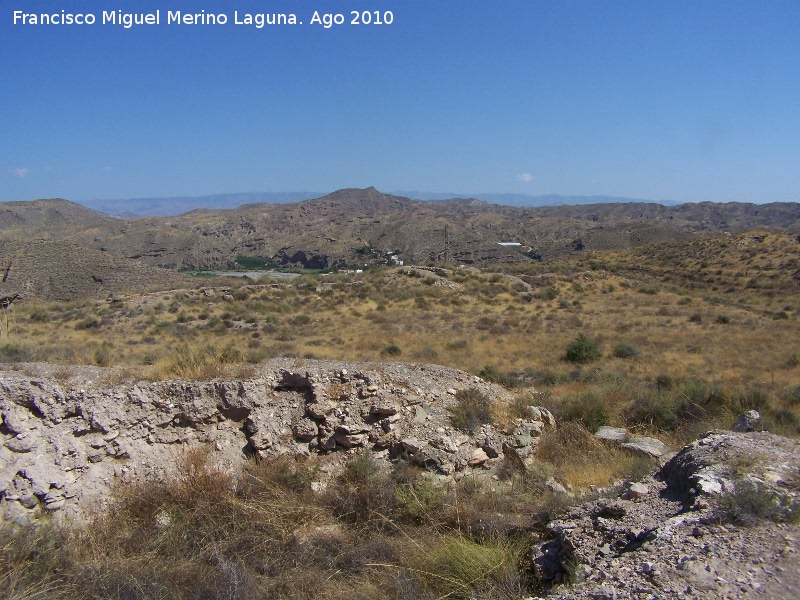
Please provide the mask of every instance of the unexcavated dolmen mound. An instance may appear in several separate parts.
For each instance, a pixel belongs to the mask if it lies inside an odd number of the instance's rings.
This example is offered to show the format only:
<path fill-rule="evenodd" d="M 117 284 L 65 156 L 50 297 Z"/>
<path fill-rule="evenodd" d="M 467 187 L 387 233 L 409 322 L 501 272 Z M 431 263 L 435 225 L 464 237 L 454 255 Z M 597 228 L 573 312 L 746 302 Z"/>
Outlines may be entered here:
<path fill-rule="evenodd" d="M 445 475 L 488 465 L 506 455 L 525 461 L 535 448 L 542 430 L 555 424 L 548 410 L 531 408 L 531 416 L 502 431 L 487 424 L 471 435 L 452 427 L 449 408 L 457 403 L 457 391 L 473 389 L 493 402 L 510 400 L 505 390 L 466 373 L 434 365 L 379 364 L 352 364 L 280 359 L 263 366 L 256 376 L 246 380 L 136 382 L 122 385 L 104 385 L 112 371 L 90 367 L 75 367 L 66 384 L 50 375 L 52 365 L 26 365 L 22 371 L 0 371 L 0 506 L 6 519 L 46 511 L 68 514 L 78 512 L 81 506 L 106 496 L 116 481 L 164 478 L 185 449 L 201 445 L 209 448 L 218 464 L 235 472 L 248 455 L 319 455 L 336 464 L 321 471 L 331 473 L 356 450 L 370 447 L 379 459 L 403 454 L 421 466 Z"/>

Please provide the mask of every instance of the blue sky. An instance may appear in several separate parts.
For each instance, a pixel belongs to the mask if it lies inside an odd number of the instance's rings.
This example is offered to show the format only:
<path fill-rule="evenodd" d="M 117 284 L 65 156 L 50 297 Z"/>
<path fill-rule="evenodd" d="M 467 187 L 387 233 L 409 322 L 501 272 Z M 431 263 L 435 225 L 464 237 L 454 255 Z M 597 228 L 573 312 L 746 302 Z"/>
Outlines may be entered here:
<path fill-rule="evenodd" d="M 182 196 L 249 191 L 331 191 L 348 186 L 444 192 L 511 192 L 531 194 L 608 195 L 683 201 L 800 201 L 800 2 L 675 1 L 397 0 L 4 0 L 0 10 L 0 201 L 55 197 L 74 199 Z M 392 11 L 392 25 L 344 25 L 327 29 L 309 24 L 314 11 L 349 14 L 351 10 Z M 63 11 L 97 14 L 95 26 L 13 25 L 13 14 Z M 103 9 L 162 13 L 162 24 L 129 28 L 100 24 Z M 255 27 L 234 24 L 234 13 L 293 12 L 304 25 Z M 167 10 L 226 13 L 228 25 L 166 25 Z"/>

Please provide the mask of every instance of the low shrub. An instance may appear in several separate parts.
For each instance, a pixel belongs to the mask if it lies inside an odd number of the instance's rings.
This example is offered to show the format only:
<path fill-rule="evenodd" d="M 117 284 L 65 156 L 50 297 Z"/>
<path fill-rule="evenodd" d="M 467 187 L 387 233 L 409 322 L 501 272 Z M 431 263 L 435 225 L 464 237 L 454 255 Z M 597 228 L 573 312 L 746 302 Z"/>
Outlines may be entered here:
<path fill-rule="evenodd" d="M 510 389 L 517 387 L 522 383 L 519 377 L 508 373 L 504 373 L 489 365 L 485 365 L 478 375 L 483 379 L 498 384 Z"/>
<path fill-rule="evenodd" d="M 598 342 L 590 338 L 581 332 L 567 347 L 565 352 L 564 359 L 570 362 L 577 363 L 584 363 L 591 362 L 600 358 L 601 354 L 600 348 Z"/>
<path fill-rule="evenodd" d="M 800 504 L 789 495 L 785 495 L 771 490 L 761 482 L 752 481 L 748 479 L 740 479 L 735 481 L 733 490 L 722 495 L 719 500 L 719 506 L 723 518 L 745 525 L 754 525 L 764 520 L 795 523 L 800 522 Z"/>
<path fill-rule="evenodd" d="M 389 344 L 383 348 L 379 353 L 383 356 L 400 356 L 402 353 L 402 349 L 398 345 L 394 344 Z"/>
<path fill-rule="evenodd" d="M 474 431 L 483 424 L 488 424 L 493 422 L 493 417 L 490 407 L 490 399 L 476 388 L 469 388 L 462 390 L 458 390 L 456 394 L 457 404 L 447 408 L 451 415 L 451 421 L 454 427 L 466 431 Z"/>
<path fill-rule="evenodd" d="M 421 476 L 409 483 L 395 485 L 395 498 L 397 503 L 396 514 L 401 522 L 417 524 L 436 524 L 440 519 L 441 506 L 445 495 L 445 489 L 428 476 Z"/>
<path fill-rule="evenodd" d="M 640 355 L 640 352 L 633 343 L 626 341 L 620 341 L 615 344 L 613 348 L 612 353 L 615 357 L 623 359 L 635 358 Z"/>
<path fill-rule="evenodd" d="M 626 422 L 630 427 L 641 426 L 662 431 L 674 431 L 679 423 L 679 417 L 674 404 L 673 398 L 661 393 L 657 393 L 652 395 L 640 396 L 633 401 L 626 412 Z"/>
<path fill-rule="evenodd" d="M 544 301 L 549 301 L 554 299 L 558 296 L 558 292 L 555 288 L 551 286 L 540 288 L 540 289 L 536 291 L 534 295 L 536 299 Z"/>
<path fill-rule="evenodd" d="M 800 385 L 797 385 L 787 391 L 786 398 L 789 403 L 793 405 L 797 405 L 800 404 Z"/>
<path fill-rule="evenodd" d="M 556 421 L 576 422 L 580 423 L 590 431 L 594 432 L 601 426 L 608 424 L 610 415 L 607 403 L 590 391 L 573 395 L 567 398 L 566 401 L 556 408 Z"/>
<path fill-rule="evenodd" d="M 679 386 L 676 392 L 678 400 L 676 407 L 678 417 L 682 420 L 706 420 L 719 414 L 726 406 L 730 406 L 730 398 L 728 393 L 720 387 L 695 381 L 688 381 Z"/>
<path fill-rule="evenodd" d="M 103 367 L 107 367 L 111 365 L 113 361 L 113 355 L 112 346 L 105 342 L 95 349 L 93 359 L 94 357 L 94 364 Z"/>
<path fill-rule="evenodd" d="M 657 389 L 660 390 L 669 390 L 673 388 L 674 382 L 671 376 L 665 374 L 657 375 L 654 382 Z"/>
<path fill-rule="evenodd" d="M 392 527 L 392 522 L 390 517 L 397 503 L 392 483 L 388 475 L 384 473 L 370 452 L 366 451 L 357 455 L 348 462 L 342 475 L 326 489 L 325 502 L 336 517 L 347 523 L 366 525 L 379 528 Z"/>
<path fill-rule="evenodd" d="M 0 362 L 7 362 L 11 363 L 16 362 L 33 362 L 36 358 L 36 351 L 32 348 L 26 345 L 15 342 L 10 342 L 0 345 Z"/>
<path fill-rule="evenodd" d="M 45 309 L 41 308 L 37 308 L 32 310 L 29 317 L 31 321 L 43 323 L 46 323 L 50 321 L 50 317 L 49 312 Z"/>
<path fill-rule="evenodd" d="M 101 324 L 100 320 L 92 316 L 89 316 L 77 322 L 74 327 L 77 330 L 84 330 L 97 329 Z"/>

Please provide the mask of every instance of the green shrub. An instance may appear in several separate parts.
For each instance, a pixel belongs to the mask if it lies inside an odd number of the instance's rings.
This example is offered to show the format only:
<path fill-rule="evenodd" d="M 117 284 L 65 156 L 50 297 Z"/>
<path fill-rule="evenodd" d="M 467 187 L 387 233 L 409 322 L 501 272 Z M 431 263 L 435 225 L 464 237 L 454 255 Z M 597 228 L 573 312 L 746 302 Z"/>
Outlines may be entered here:
<path fill-rule="evenodd" d="M 556 417 L 557 421 L 568 421 L 581 423 L 585 428 L 591 432 L 595 432 L 599 427 L 608 424 L 610 416 L 606 403 L 592 392 L 585 392 L 573 396 L 567 399 L 556 411 Z"/>
<path fill-rule="evenodd" d="M 599 344 L 594 340 L 590 338 L 583 333 L 581 333 L 567 346 L 564 359 L 570 362 L 577 363 L 584 363 L 591 362 L 598 359 L 601 355 Z"/>
<path fill-rule="evenodd" d="M 105 342 L 95 349 L 94 356 L 94 362 L 97 366 L 106 367 L 112 365 L 113 356 L 111 344 Z"/>
<path fill-rule="evenodd" d="M 521 384 L 521 380 L 517 377 L 511 374 L 504 373 L 489 365 L 486 365 L 478 374 L 481 378 L 491 382 L 496 383 L 510 389 L 518 386 Z"/>
<path fill-rule="evenodd" d="M 538 371 L 529 372 L 528 376 L 533 379 L 534 383 L 543 386 L 554 386 L 560 383 L 566 379 L 564 375 L 550 369 L 543 369 Z"/>
<path fill-rule="evenodd" d="M 226 364 L 230 364 L 242 362 L 242 353 L 237 349 L 230 346 L 227 346 L 219 352 L 218 359 L 221 363 Z"/>
<path fill-rule="evenodd" d="M 655 381 L 656 388 L 659 390 L 667 390 L 672 389 L 674 383 L 672 377 L 666 374 L 663 374 L 656 376 Z"/>
<path fill-rule="evenodd" d="M 88 316 L 75 324 L 75 330 L 83 330 L 94 329 L 98 328 L 101 324 L 100 320 L 92 316 Z"/>
<path fill-rule="evenodd" d="M 289 322 L 293 325 L 300 326 L 309 324 L 313 321 L 310 316 L 304 314 L 300 314 L 292 318 Z"/>
<path fill-rule="evenodd" d="M 771 490 L 761 482 L 755 482 L 748 479 L 740 479 L 735 482 L 733 491 L 725 493 L 720 497 L 719 504 L 723 517 L 745 525 L 754 525 L 763 520 L 796 523 L 800 520 L 800 504 L 790 496 L 781 494 Z"/>
<path fill-rule="evenodd" d="M 558 292 L 555 288 L 551 286 L 546 286 L 548 287 L 541 288 L 535 293 L 535 297 L 539 300 L 545 301 L 549 301 L 554 299 L 558 296 Z"/>
<path fill-rule="evenodd" d="M 401 521 L 418 524 L 427 523 L 432 524 L 438 522 L 440 510 L 446 490 L 429 476 L 417 477 L 413 482 L 395 485 L 395 496 L 397 503 L 396 514 Z"/>
<path fill-rule="evenodd" d="M 510 409 L 515 418 L 519 418 L 526 419 L 530 417 L 529 408 L 537 405 L 537 395 L 526 394 L 524 395 L 519 395 L 515 396 L 510 405 Z"/>
<path fill-rule="evenodd" d="M 29 317 L 31 321 L 45 323 L 50 321 L 50 316 L 47 310 L 42 308 L 38 308 L 32 310 Z"/>
<path fill-rule="evenodd" d="M 425 346 L 419 353 L 419 357 L 425 360 L 434 360 L 438 358 L 438 352 L 436 349 L 429 346 Z"/>
<path fill-rule="evenodd" d="M 401 348 L 395 344 L 389 344 L 382 349 L 380 353 L 383 356 L 398 356 L 402 354 Z"/>
<path fill-rule="evenodd" d="M 488 424 L 493 422 L 493 416 L 490 409 L 490 399 L 476 388 L 470 388 L 457 391 L 456 396 L 458 403 L 453 406 L 447 408 L 451 415 L 451 421 L 454 427 L 467 431 L 473 432 L 483 424 Z"/>
<path fill-rule="evenodd" d="M 674 431 L 679 423 L 679 418 L 672 399 L 663 394 L 655 394 L 636 398 L 630 405 L 626 414 L 626 422 L 630 426 L 644 425 L 662 431 Z"/>
<path fill-rule="evenodd" d="M 394 489 L 389 478 L 381 469 L 371 452 L 366 451 L 357 455 L 348 462 L 342 475 L 326 490 L 325 501 L 336 517 L 345 522 L 357 524 L 369 524 L 378 528 L 391 526 L 390 516 L 396 505 Z"/>
<path fill-rule="evenodd" d="M 626 341 L 620 341 L 615 344 L 613 348 L 612 353 L 615 357 L 625 359 L 634 358 L 639 356 L 640 352 L 633 343 Z"/>
<path fill-rule="evenodd" d="M 456 340 L 452 342 L 448 342 L 445 347 L 449 350 L 465 350 L 468 346 L 468 340 Z"/>
<path fill-rule="evenodd" d="M 694 381 L 690 381 L 682 384 L 676 391 L 678 402 L 676 406 L 676 411 L 680 420 L 704 420 L 715 416 L 731 406 L 731 399 L 729 394 L 723 389 L 717 386 Z"/>
<path fill-rule="evenodd" d="M 730 403 L 732 411 L 736 413 L 741 413 L 750 410 L 755 410 L 763 413 L 769 409 L 771 404 L 771 399 L 767 393 L 757 388 L 753 388 L 745 392 L 738 393 L 731 399 Z"/>
<path fill-rule="evenodd" d="M 0 362 L 32 362 L 35 358 L 36 354 L 34 349 L 22 344 L 15 342 L 11 342 L 0 345 Z"/>
<path fill-rule="evenodd" d="M 702 323 L 703 319 L 702 314 L 698 313 L 693 313 L 689 318 L 689 322 L 694 323 Z"/>
<path fill-rule="evenodd" d="M 800 365 L 800 355 L 796 352 L 792 354 L 791 354 L 787 360 L 787 365 L 791 367 L 795 367 Z"/>
<path fill-rule="evenodd" d="M 150 366 L 155 364 L 159 360 L 159 356 L 157 353 L 153 353 L 147 352 L 142 357 L 142 364 L 146 366 Z"/>
<path fill-rule="evenodd" d="M 782 408 L 775 411 L 772 418 L 777 425 L 787 430 L 800 433 L 800 418 L 794 410 L 786 408 Z"/>
<path fill-rule="evenodd" d="M 730 323 L 730 319 L 731 318 L 726 315 L 718 315 L 715 321 L 718 324 L 728 324 Z"/>
<path fill-rule="evenodd" d="M 797 385 L 789 390 L 786 397 L 787 401 L 792 405 L 796 405 L 800 404 L 800 385 Z"/>

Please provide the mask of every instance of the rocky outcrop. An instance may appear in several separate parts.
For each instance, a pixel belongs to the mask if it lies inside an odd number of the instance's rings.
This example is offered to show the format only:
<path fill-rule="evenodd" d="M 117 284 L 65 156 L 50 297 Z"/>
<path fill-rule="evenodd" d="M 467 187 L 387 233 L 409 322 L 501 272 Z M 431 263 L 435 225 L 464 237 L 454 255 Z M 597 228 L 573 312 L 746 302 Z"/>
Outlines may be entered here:
<path fill-rule="evenodd" d="M 121 385 L 104 385 L 114 371 L 88 367 L 74 367 L 74 375 L 66 383 L 47 374 L 48 365 L 27 365 L 23 371 L 0 371 L 0 507 L 6 519 L 41 510 L 76 514 L 84 504 L 107 497 L 115 481 L 166 477 L 185 449 L 201 445 L 210 449 L 217 464 L 234 472 L 248 456 L 318 455 L 331 464 L 321 474 L 334 473 L 353 452 L 370 448 L 378 459 L 387 460 L 403 456 L 423 467 L 443 475 L 456 475 L 467 469 L 489 469 L 505 457 L 523 466 L 534 452 L 541 432 L 555 423 L 547 409 L 532 407 L 530 417 L 518 420 L 503 429 L 487 424 L 473 434 L 454 429 L 448 409 L 456 403 L 457 390 L 475 388 L 493 402 L 509 401 L 506 390 L 463 372 L 431 365 L 379 364 L 353 364 L 307 361 L 298 366 L 292 359 L 280 359 L 263 366 L 255 377 L 246 380 L 133 382 Z"/>
<path fill-rule="evenodd" d="M 681 450 L 660 468 L 655 477 L 617 488 L 608 496 L 576 507 L 561 518 L 547 523 L 547 539 L 535 548 L 532 558 L 532 569 L 549 590 L 548 598 L 746 598 L 750 597 L 793 598 L 800 579 L 796 552 L 800 537 L 800 527 L 777 514 L 746 526 L 726 512 L 720 499 L 730 499 L 741 481 L 750 483 L 763 500 L 787 507 L 800 504 L 800 442 L 762 432 L 742 433 L 714 430 Z"/>

